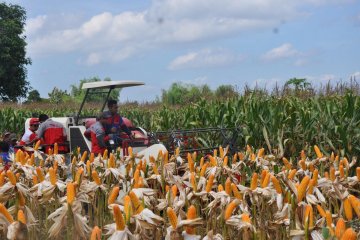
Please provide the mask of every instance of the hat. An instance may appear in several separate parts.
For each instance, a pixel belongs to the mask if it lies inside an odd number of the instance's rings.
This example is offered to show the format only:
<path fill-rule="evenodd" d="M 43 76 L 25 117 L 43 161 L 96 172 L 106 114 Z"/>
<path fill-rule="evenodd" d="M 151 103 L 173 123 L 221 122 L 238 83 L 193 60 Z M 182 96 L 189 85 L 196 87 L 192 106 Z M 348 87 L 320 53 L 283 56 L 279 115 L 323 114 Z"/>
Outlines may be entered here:
<path fill-rule="evenodd" d="M 39 119 L 37 118 L 31 118 L 30 123 L 30 125 L 34 125 L 39 124 Z"/>

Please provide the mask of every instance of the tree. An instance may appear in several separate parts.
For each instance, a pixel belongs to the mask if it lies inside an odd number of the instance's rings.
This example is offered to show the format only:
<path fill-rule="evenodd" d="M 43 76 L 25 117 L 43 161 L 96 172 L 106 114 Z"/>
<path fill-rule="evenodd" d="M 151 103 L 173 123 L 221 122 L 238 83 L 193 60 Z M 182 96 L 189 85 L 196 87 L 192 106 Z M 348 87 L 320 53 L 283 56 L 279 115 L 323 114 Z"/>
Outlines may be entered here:
<path fill-rule="evenodd" d="M 221 85 L 215 90 L 215 94 L 216 98 L 226 98 L 237 97 L 239 95 L 234 86 L 230 85 Z"/>
<path fill-rule="evenodd" d="M 49 102 L 58 104 L 66 101 L 70 99 L 70 95 L 68 94 L 66 90 L 64 91 L 55 87 L 54 87 L 52 91 L 53 92 L 48 93 L 49 98 Z"/>
<path fill-rule="evenodd" d="M 311 83 L 310 83 L 305 79 L 307 78 L 290 78 L 285 84 L 285 86 L 289 86 L 293 85 L 295 89 L 296 93 L 298 91 L 303 91 L 307 90 L 311 87 Z"/>
<path fill-rule="evenodd" d="M 16 101 L 21 97 L 25 97 L 29 88 L 29 84 L 26 80 L 27 74 L 26 65 L 31 64 L 31 59 L 26 57 L 26 45 L 25 39 L 27 38 L 23 35 L 26 18 L 26 13 L 24 9 L 17 5 L 2 3 L 0 3 L 0 81 L 0 100 L 5 101 Z"/>
<path fill-rule="evenodd" d="M 40 102 L 42 100 L 38 91 L 37 90 L 33 90 L 29 92 L 28 97 L 26 102 L 30 102 L 28 103 L 35 102 Z"/>
<path fill-rule="evenodd" d="M 70 94 L 70 95 L 75 101 L 80 102 L 82 101 L 85 95 L 85 90 L 81 89 L 84 83 L 101 81 L 101 79 L 97 77 L 91 77 L 93 78 L 84 79 L 80 80 L 80 82 L 78 86 L 74 85 L 71 85 Z M 100 101 L 102 102 L 104 98 L 104 95 L 100 94 L 95 94 L 91 95 L 88 95 L 87 101 L 92 102 L 96 102 Z M 118 100 L 120 91 L 120 89 L 113 89 L 109 97 L 109 99 L 113 99 Z M 111 81 L 111 79 L 109 78 L 105 78 L 104 81 Z"/>

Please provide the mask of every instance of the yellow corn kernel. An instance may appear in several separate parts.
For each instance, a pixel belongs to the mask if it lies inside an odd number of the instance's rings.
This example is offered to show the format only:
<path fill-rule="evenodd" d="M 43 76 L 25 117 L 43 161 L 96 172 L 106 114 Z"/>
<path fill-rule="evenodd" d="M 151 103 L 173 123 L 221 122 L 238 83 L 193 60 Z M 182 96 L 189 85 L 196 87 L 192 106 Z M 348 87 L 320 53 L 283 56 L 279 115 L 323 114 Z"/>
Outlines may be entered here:
<path fill-rule="evenodd" d="M 320 150 L 318 146 L 316 144 L 314 147 L 315 152 L 317 156 L 317 158 L 322 158 L 323 156 L 323 155 Z"/>
<path fill-rule="evenodd" d="M 84 151 L 81 157 L 80 162 L 85 162 L 88 152 L 86 151 Z"/>
<path fill-rule="evenodd" d="M 216 158 L 217 156 L 217 149 L 214 149 L 213 152 L 213 157 Z"/>
<path fill-rule="evenodd" d="M 284 165 L 288 171 L 289 170 L 293 167 L 292 166 L 290 162 L 289 162 L 287 158 L 283 157 L 282 160 L 284 164 Z"/>
<path fill-rule="evenodd" d="M 108 199 L 108 205 L 110 205 L 114 203 L 118 196 L 119 192 L 119 190 L 120 190 L 118 186 L 115 186 L 110 193 Z"/>
<path fill-rule="evenodd" d="M 177 225 L 177 217 L 175 211 L 170 207 L 168 207 L 167 210 L 167 215 L 169 219 L 171 225 L 173 229 L 176 229 Z"/>
<path fill-rule="evenodd" d="M 9 223 L 13 223 L 14 222 L 13 218 L 8 211 L 5 206 L 1 203 L 0 204 L 0 214 L 1 214 L 6 218 Z"/>
<path fill-rule="evenodd" d="M 16 179 L 15 175 L 14 174 L 11 170 L 7 170 L 6 173 L 7 176 L 12 185 L 16 185 L 17 180 Z"/>
<path fill-rule="evenodd" d="M 178 146 L 175 151 L 175 156 L 179 156 L 180 152 L 180 148 Z"/>
<path fill-rule="evenodd" d="M 340 178 L 343 179 L 345 175 L 344 171 L 344 167 L 343 164 L 340 164 L 339 169 L 340 174 Z"/>
<path fill-rule="evenodd" d="M 200 173 L 200 177 L 204 177 L 206 170 L 209 164 L 208 162 L 204 164 L 201 168 Z"/>
<path fill-rule="evenodd" d="M 325 215 L 327 227 L 332 229 L 332 216 L 330 212 L 328 211 L 326 211 L 326 217 Z"/>
<path fill-rule="evenodd" d="M 92 177 L 94 181 L 98 186 L 101 185 L 101 181 L 99 177 L 97 172 L 94 170 L 92 172 Z"/>
<path fill-rule="evenodd" d="M 130 220 L 131 215 L 132 217 L 132 212 L 131 199 L 128 194 L 124 198 L 124 207 L 125 217 L 125 221 L 128 223 Z"/>
<path fill-rule="evenodd" d="M 41 142 L 41 140 L 38 140 L 35 145 L 34 148 L 34 150 L 38 150 L 40 146 Z"/>
<path fill-rule="evenodd" d="M 352 208 L 350 201 L 348 198 L 346 198 L 343 203 L 344 204 L 344 208 L 345 216 L 348 221 L 351 221 L 353 219 Z"/>
<path fill-rule="evenodd" d="M 56 176 L 56 174 L 53 168 L 51 167 L 50 166 L 49 173 L 50 183 L 54 186 L 55 186 L 57 181 Z"/>
<path fill-rule="evenodd" d="M 300 160 L 299 163 L 300 167 L 301 165 L 302 170 L 304 170 L 305 172 L 306 168 L 306 165 L 305 160 Z"/>
<path fill-rule="evenodd" d="M 238 152 L 238 156 L 240 161 L 243 161 L 245 158 L 245 154 L 242 152 Z"/>
<path fill-rule="evenodd" d="M 169 155 L 167 151 L 166 150 L 163 154 L 163 160 L 164 158 L 163 162 L 164 160 L 164 165 L 168 164 L 169 160 Z"/>
<path fill-rule="evenodd" d="M 213 185 L 214 177 L 215 177 L 214 174 L 211 174 L 209 177 L 209 178 L 206 185 L 206 191 L 208 194 L 211 190 Z"/>
<path fill-rule="evenodd" d="M 245 213 L 244 212 L 241 216 L 241 220 L 244 222 L 250 223 L 251 225 L 251 220 L 249 215 Z"/>
<path fill-rule="evenodd" d="M 296 175 L 297 171 L 298 170 L 294 169 L 292 170 L 291 170 L 288 176 L 288 179 L 293 180 L 295 175 Z"/>
<path fill-rule="evenodd" d="M 336 178 L 335 173 L 335 169 L 336 168 L 332 167 L 330 169 L 330 179 L 331 181 L 335 181 Z"/>
<path fill-rule="evenodd" d="M 339 218 L 336 224 L 335 232 L 335 236 L 339 239 L 341 239 L 341 238 L 344 233 L 346 229 L 346 225 L 344 220 L 343 218 Z"/>
<path fill-rule="evenodd" d="M 68 182 L 70 183 L 67 183 L 67 203 L 71 205 L 74 202 L 75 198 L 75 187 L 73 183 L 72 182 Z"/>
<path fill-rule="evenodd" d="M 95 154 L 93 153 L 91 153 L 89 159 L 90 163 L 94 163 L 93 162 L 95 158 Z"/>
<path fill-rule="evenodd" d="M 282 194 L 282 189 L 280 183 L 276 177 L 272 176 L 271 175 L 271 180 L 277 193 L 280 194 Z"/>
<path fill-rule="evenodd" d="M 309 183 L 310 179 L 308 176 L 305 176 L 302 180 L 298 188 L 297 189 L 298 193 L 297 200 L 299 202 L 301 202 L 304 197 L 306 193 L 306 189 Z"/>
<path fill-rule="evenodd" d="M 37 176 L 35 175 L 34 174 L 32 178 L 33 182 L 33 185 L 35 185 L 39 183 L 38 180 Z"/>
<path fill-rule="evenodd" d="M 192 220 L 196 218 L 196 209 L 194 205 L 192 205 L 188 208 L 187 215 L 187 220 Z M 187 234 L 193 235 L 197 232 L 195 232 L 195 228 L 193 227 L 186 227 L 185 229 Z"/>
<path fill-rule="evenodd" d="M 178 190 L 177 186 L 175 185 L 174 184 L 171 188 L 172 196 L 174 198 L 177 196 Z"/>
<path fill-rule="evenodd" d="M 109 150 L 105 149 L 102 157 L 104 159 L 102 160 L 107 160 L 108 158 L 108 151 Z"/>
<path fill-rule="evenodd" d="M 253 152 L 250 156 L 250 160 L 253 161 L 257 160 L 256 159 L 256 156 Z"/>
<path fill-rule="evenodd" d="M 357 167 L 356 170 L 356 175 L 359 182 L 360 180 L 360 167 Z"/>
<path fill-rule="evenodd" d="M 352 228 L 348 228 L 344 233 L 341 239 L 342 240 L 355 240 L 357 239 L 357 235 Z"/>
<path fill-rule="evenodd" d="M 203 167 L 204 163 L 204 157 L 201 157 L 200 161 L 200 165 L 199 165 L 201 169 Z"/>
<path fill-rule="evenodd" d="M 213 167 L 217 166 L 217 161 L 213 156 L 209 156 L 210 164 L 211 167 Z"/>
<path fill-rule="evenodd" d="M 115 168 L 116 167 L 116 163 L 114 154 L 112 153 L 110 153 L 110 156 L 108 160 L 108 168 Z"/>
<path fill-rule="evenodd" d="M 267 187 L 270 181 L 271 174 L 269 173 L 267 173 L 265 178 L 264 179 L 264 180 L 261 185 L 262 189 L 263 188 Z"/>
<path fill-rule="evenodd" d="M 257 173 L 253 173 L 252 179 L 251 181 L 250 188 L 251 190 L 255 190 L 257 187 L 258 175 Z"/>
<path fill-rule="evenodd" d="M 306 160 L 306 155 L 304 150 L 302 150 L 300 154 L 301 161 L 302 160 Z"/>
<path fill-rule="evenodd" d="M 129 146 L 128 149 L 128 155 L 131 157 L 133 157 L 133 150 L 131 146 Z"/>
<path fill-rule="evenodd" d="M 90 175 L 91 171 L 91 165 L 90 161 L 87 161 L 86 163 L 87 175 Z"/>
<path fill-rule="evenodd" d="M 232 190 L 231 187 L 231 181 L 229 177 L 228 177 L 225 183 L 225 192 L 229 195 L 231 195 Z"/>
<path fill-rule="evenodd" d="M 234 210 L 239 204 L 240 203 L 238 199 L 233 200 L 230 204 L 229 203 L 225 210 L 224 215 L 224 217 L 225 221 L 229 219 L 231 217 L 232 213 Z"/>
<path fill-rule="evenodd" d="M 232 160 L 232 164 L 235 164 L 237 162 L 238 154 L 235 153 L 233 156 Z"/>
<path fill-rule="evenodd" d="M 35 158 L 34 154 L 31 154 L 30 158 L 28 162 L 29 165 L 34 166 L 35 164 Z"/>
<path fill-rule="evenodd" d="M 313 210 L 311 205 L 309 203 L 307 206 L 306 204 L 305 211 L 304 220 L 304 224 L 305 226 L 307 222 L 308 224 L 308 228 L 312 228 L 314 227 L 313 216 Z"/>
<path fill-rule="evenodd" d="M 54 153 L 55 155 L 58 154 L 58 143 L 55 143 L 54 146 Z"/>
<path fill-rule="evenodd" d="M 101 240 L 101 229 L 97 226 L 95 226 L 92 231 L 91 235 L 90 240 Z"/>
<path fill-rule="evenodd" d="M 268 170 L 264 169 L 263 169 L 261 173 L 261 178 L 260 182 L 262 183 L 264 180 L 268 172 Z"/>
<path fill-rule="evenodd" d="M 325 218 L 326 217 L 326 213 L 320 205 L 318 205 L 316 206 L 319 213 L 321 217 Z"/>
<path fill-rule="evenodd" d="M 218 188 L 218 192 L 224 191 L 224 189 L 221 183 L 220 185 L 219 183 Z"/>
<path fill-rule="evenodd" d="M 237 187 L 234 183 L 231 183 L 231 187 L 234 197 L 240 200 L 242 199 L 242 195 L 239 191 Z"/>
<path fill-rule="evenodd" d="M 80 181 L 84 170 L 81 166 L 77 171 L 75 178 L 75 182 L 78 184 L 80 184 Z"/>
<path fill-rule="evenodd" d="M 190 153 L 187 154 L 188 164 L 189 170 L 190 172 L 194 172 L 195 168 L 194 166 L 194 162 L 193 161 Z"/>
<path fill-rule="evenodd" d="M 125 222 L 122 214 L 120 209 L 118 205 L 114 205 L 113 208 L 114 219 L 116 224 L 116 230 L 119 231 L 123 231 L 125 228 Z"/>
<path fill-rule="evenodd" d="M 21 207 L 25 206 L 26 202 L 26 200 L 23 194 L 21 194 L 23 193 L 19 191 L 18 194 L 18 200 L 19 204 Z"/>
<path fill-rule="evenodd" d="M 144 208 L 142 204 L 139 199 L 133 191 L 130 191 L 129 195 L 131 199 L 132 205 L 133 205 L 135 214 L 138 214 L 142 212 Z"/>
<path fill-rule="evenodd" d="M 24 223 L 22 224 L 26 224 L 26 218 L 24 212 L 20 209 L 19 211 L 18 209 L 17 219 L 18 221 Z"/>

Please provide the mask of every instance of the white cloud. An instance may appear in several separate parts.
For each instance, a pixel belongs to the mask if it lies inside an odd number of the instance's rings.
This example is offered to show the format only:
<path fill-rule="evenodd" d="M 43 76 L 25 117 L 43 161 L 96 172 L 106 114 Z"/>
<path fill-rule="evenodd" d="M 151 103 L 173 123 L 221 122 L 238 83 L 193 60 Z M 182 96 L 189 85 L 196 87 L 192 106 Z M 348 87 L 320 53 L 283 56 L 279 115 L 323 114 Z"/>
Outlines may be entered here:
<path fill-rule="evenodd" d="M 274 48 L 270 50 L 261 57 L 263 60 L 268 61 L 282 59 L 297 56 L 301 55 L 301 53 L 297 50 L 290 44 L 288 43 L 286 43 L 278 47 Z"/>
<path fill-rule="evenodd" d="M 243 58 L 242 56 L 234 54 L 224 49 L 219 49 L 215 50 L 209 49 L 204 49 L 197 52 L 191 52 L 185 55 L 180 56 L 174 59 L 169 65 L 169 69 L 174 70 L 189 68 L 215 67 L 219 67 L 228 65 L 242 60 Z"/>
<path fill-rule="evenodd" d="M 300 67 L 307 65 L 308 62 L 307 59 L 301 58 L 299 59 L 297 59 L 294 64 L 295 66 Z"/>
<path fill-rule="evenodd" d="M 68 13 L 74 17 L 67 19 L 63 17 L 64 24 L 60 22 L 57 26 L 42 16 L 27 20 L 27 34 L 29 34 L 28 51 L 33 56 L 75 52 L 80 53 L 84 59 L 82 63 L 97 64 L 105 61 L 109 62 L 120 61 L 135 54 L 152 49 L 156 49 L 168 44 L 172 44 L 204 41 L 242 34 L 249 30 L 256 30 L 273 29 L 283 22 L 306 16 L 305 7 L 322 4 L 326 4 L 324 0 L 274 0 L 270 1 L 258 0 L 251 1 L 239 0 L 153 0 L 150 7 L 142 11 L 131 11 L 116 13 L 105 12 L 98 14 L 79 24 L 79 20 L 74 13 Z M 69 28 L 69 21 L 73 21 L 73 25 Z M 127 54 L 121 54 L 124 50 Z"/>
<path fill-rule="evenodd" d="M 356 80 L 360 80 L 360 71 L 358 71 L 354 73 L 349 76 L 356 79 Z"/>

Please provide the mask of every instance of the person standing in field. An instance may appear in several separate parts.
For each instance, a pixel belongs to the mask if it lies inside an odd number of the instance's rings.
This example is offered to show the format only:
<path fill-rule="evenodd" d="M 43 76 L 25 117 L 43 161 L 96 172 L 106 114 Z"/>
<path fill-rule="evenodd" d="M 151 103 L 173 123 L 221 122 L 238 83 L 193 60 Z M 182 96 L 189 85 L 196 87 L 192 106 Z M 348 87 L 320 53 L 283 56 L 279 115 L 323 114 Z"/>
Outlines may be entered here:
<path fill-rule="evenodd" d="M 50 145 L 52 145 L 56 143 L 59 144 L 58 147 L 59 153 L 64 153 L 68 151 L 68 150 L 67 146 L 62 145 L 66 142 L 66 137 L 67 137 L 65 128 L 62 124 L 51 119 L 45 114 L 41 114 L 39 117 L 40 126 L 37 132 L 38 137 L 42 140 L 43 144 Z M 45 151 L 47 153 L 48 153 L 50 148 L 52 148 L 52 146 L 46 146 Z"/>
<path fill-rule="evenodd" d="M 111 117 L 111 114 L 107 112 L 102 112 L 99 116 L 96 123 L 95 123 L 88 128 L 84 133 L 85 137 L 86 137 L 91 140 L 92 146 L 91 152 L 95 154 L 103 154 L 105 150 L 107 147 L 107 143 L 110 139 L 110 136 L 106 134 L 105 127 L 107 123 Z"/>
<path fill-rule="evenodd" d="M 116 100 L 109 100 L 107 104 L 108 108 L 108 111 L 103 112 L 111 115 L 107 122 L 106 129 L 106 133 L 109 134 L 113 135 L 113 139 L 116 143 L 120 144 L 121 141 L 120 136 L 121 130 L 125 132 L 128 136 L 131 141 L 133 138 L 130 130 L 125 124 L 121 116 L 119 115 L 118 110 L 118 105 Z"/>
<path fill-rule="evenodd" d="M 1 141 L 0 144 L 0 158 L 4 167 L 3 170 L 4 171 L 8 170 L 10 167 L 12 162 L 10 158 L 9 152 L 10 146 L 7 142 L 3 141 Z"/>
<path fill-rule="evenodd" d="M 38 140 L 38 138 L 36 132 L 38 130 L 39 126 L 39 119 L 37 118 L 34 118 L 30 119 L 30 125 L 28 129 L 27 128 L 19 143 L 19 145 L 28 145 L 32 144 Z"/>

